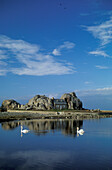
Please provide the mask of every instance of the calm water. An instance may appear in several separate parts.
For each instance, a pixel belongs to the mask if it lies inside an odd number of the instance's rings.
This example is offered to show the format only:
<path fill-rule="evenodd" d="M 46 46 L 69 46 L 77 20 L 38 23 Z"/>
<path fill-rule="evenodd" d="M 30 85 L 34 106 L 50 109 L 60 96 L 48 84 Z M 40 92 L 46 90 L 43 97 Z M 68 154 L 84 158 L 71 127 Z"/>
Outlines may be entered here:
<path fill-rule="evenodd" d="M 112 169 L 112 118 L 104 118 L 106 119 L 88 120 L 81 121 L 67 120 L 53 120 L 55 121 L 47 120 L 40 120 L 19 121 L 1 122 L 0 125 L 0 170 L 11 169 L 46 169 L 64 169 L 62 170 L 71 169 L 102 169 Z M 76 128 L 77 126 L 84 129 L 85 131 L 84 135 L 77 135 Z M 23 129 L 28 129 L 31 131 L 26 134 L 21 133 L 21 124 L 23 127 Z"/>

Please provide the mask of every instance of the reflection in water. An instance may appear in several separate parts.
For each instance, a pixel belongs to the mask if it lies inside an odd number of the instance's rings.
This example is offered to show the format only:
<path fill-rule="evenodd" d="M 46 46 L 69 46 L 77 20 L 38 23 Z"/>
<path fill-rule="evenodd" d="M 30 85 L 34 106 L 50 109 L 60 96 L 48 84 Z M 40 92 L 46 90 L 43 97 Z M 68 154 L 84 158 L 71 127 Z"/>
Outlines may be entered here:
<path fill-rule="evenodd" d="M 68 170 L 67 164 L 68 165 L 70 161 L 70 160 L 71 156 L 69 151 L 58 151 L 60 150 L 53 152 L 55 151 L 50 151 L 50 152 L 46 150 L 27 150 L 25 151 L 17 151 L 10 154 L 10 157 L 5 151 L 3 152 L 0 151 L 0 159 L 2 159 L 2 161 L 0 163 L 0 170 L 12 170 L 10 169 L 19 170 L 32 170 L 30 169 L 37 170 L 48 170 L 59 169 L 59 166 L 62 166 L 61 169 L 65 169 L 65 165 L 63 168 L 63 165 L 60 165 L 60 162 L 66 162 L 66 160 L 68 160 L 69 161 L 68 164 L 66 163 L 66 166 Z M 16 163 L 17 159 L 19 163 Z M 7 159 L 7 164 L 6 162 Z"/>
<path fill-rule="evenodd" d="M 21 124 L 21 136 L 22 138 L 23 134 L 25 134 L 29 132 L 31 130 L 23 129 L 23 126 Z"/>
<path fill-rule="evenodd" d="M 11 121 L 7 122 L 2 122 L 1 124 L 3 129 L 6 130 L 12 130 L 19 126 L 20 124 L 20 122 L 16 121 Z"/>
<path fill-rule="evenodd" d="M 48 119 L 40 120 L 31 120 L 3 122 L 0 125 L 0 169 L 7 170 L 13 169 L 22 170 L 26 170 L 35 169 L 33 170 L 42 169 L 51 170 L 62 169 L 66 170 L 71 169 L 92 169 L 90 170 L 99 169 L 112 169 L 112 151 L 111 153 L 112 147 L 112 117 L 107 119 L 93 120 L 74 121 L 76 120 L 46 120 Z M 80 136 L 80 138 L 76 138 L 70 137 L 64 137 L 67 136 L 77 136 L 77 127 L 85 130 L 84 136 Z M 23 130 L 28 129 L 31 131 L 25 135 L 21 139 L 20 135 L 21 129 L 21 125 L 23 126 Z M 39 137 L 35 135 L 40 135 Z"/>
<path fill-rule="evenodd" d="M 84 134 L 84 130 L 83 129 L 79 129 L 79 127 L 77 127 L 77 136 L 82 135 Z"/>
<path fill-rule="evenodd" d="M 35 133 L 37 135 L 44 135 L 50 132 L 51 130 L 54 134 L 56 130 L 57 131 L 60 131 L 61 129 L 62 134 L 72 136 L 76 136 L 77 132 L 77 127 L 79 127 L 79 128 L 83 125 L 83 121 L 75 120 L 63 120 L 59 119 L 61 120 L 32 120 L 18 121 L 2 122 L 1 124 L 3 129 L 6 130 L 11 130 L 19 126 L 23 125 L 21 129 L 22 135 L 24 134 L 22 133 L 28 133 L 30 129 L 30 131 L 31 131 Z M 23 126 L 26 126 L 29 130 L 28 130 L 24 129 L 23 131 Z"/>

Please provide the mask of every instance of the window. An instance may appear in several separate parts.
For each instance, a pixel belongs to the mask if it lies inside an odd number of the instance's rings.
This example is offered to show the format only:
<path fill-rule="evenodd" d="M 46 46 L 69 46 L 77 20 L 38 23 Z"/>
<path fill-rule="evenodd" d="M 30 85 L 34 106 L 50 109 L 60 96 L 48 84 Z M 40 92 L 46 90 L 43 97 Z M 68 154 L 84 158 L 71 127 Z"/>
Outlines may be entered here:
<path fill-rule="evenodd" d="M 56 105 L 56 108 L 59 108 L 59 105 Z"/>
<path fill-rule="evenodd" d="M 64 108 L 62 107 L 64 106 L 60 105 L 60 109 Z"/>

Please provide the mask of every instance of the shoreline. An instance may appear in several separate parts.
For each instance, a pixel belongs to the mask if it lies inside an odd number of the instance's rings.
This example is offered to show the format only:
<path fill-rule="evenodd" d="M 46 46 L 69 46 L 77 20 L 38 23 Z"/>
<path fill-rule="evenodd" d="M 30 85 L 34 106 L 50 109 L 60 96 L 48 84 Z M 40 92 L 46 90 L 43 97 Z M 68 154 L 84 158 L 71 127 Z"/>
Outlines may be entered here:
<path fill-rule="evenodd" d="M 22 120 L 26 119 L 24 120 L 35 119 L 73 119 L 77 120 L 90 119 L 97 119 L 101 118 L 112 117 L 112 111 L 105 111 L 107 110 L 96 111 L 98 112 L 94 111 L 80 110 L 76 110 L 70 111 L 72 110 L 60 111 L 37 111 L 27 110 L 29 111 L 21 110 L 7 110 L 7 112 L 0 112 L 0 121 L 13 120 Z"/>

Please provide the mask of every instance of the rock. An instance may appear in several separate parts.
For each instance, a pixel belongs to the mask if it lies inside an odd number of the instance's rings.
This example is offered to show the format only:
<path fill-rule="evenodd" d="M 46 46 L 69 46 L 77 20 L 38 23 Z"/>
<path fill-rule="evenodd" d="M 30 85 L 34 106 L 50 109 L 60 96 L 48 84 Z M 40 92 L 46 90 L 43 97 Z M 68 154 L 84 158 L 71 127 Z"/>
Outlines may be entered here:
<path fill-rule="evenodd" d="M 17 109 L 21 107 L 21 104 L 20 104 L 14 100 L 10 99 L 12 100 L 4 100 L 2 104 L 2 108 L 7 109 Z"/>
<path fill-rule="evenodd" d="M 44 95 L 37 95 L 31 99 L 29 101 L 27 104 L 23 105 L 20 104 L 14 100 L 4 100 L 2 104 L 2 109 L 12 109 L 33 110 L 48 110 L 55 109 L 55 101 L 57 101 L 57 105 L 59 109 L 62 109 L 62 107 L 67 109 L 73 109 L 77 110 L 82 109 L 82 102 L 79 100 L 74 92 L 70 93 L 66 93 L 63 95 L 62 95 L 61 99 L 56 99 L 52 98 L 52 99 L 49 98 Z M 66 105 L 66 107 L 63 107 L 63 105 Z"/>
<path fill-rule="evenodd" d="M 40 110 L 48 110 L 53 109 L 53 100 L 49 98 L 44 95 L 36 95 L 36 96 L 29 100 L 28 105 L 28 106 L 32 106 L 33 109 Z"/>
<path fill-rule="evenodd" d="M 0 112 L 6 112 L 8 110 L 2 106 L 0 108 Z"/>
<path fill-rule="evenodd" d="M 100 109 L 95 109 L 94 112 L 100 112 Z"/>
<path fill-rule="evenodd" d="M 31 106 L 31 109 L 40 110 L 49 110 L 54 109 L 54 101 L 55 99 L 53 98 L 51 99 L 47 97 L 44 95 L 36 95 L 36 96 L 29 100 L 28 105 L 27 103 L 28 107 L 26 107 L 27 110 L 30 109 Z M 62 96 L 61 99 L 65 100 L 67 104 L 68 109 L 78 109 L 76 110 L 82 109 L 82 102 L 79 100 L 74 92 L 70 93 L 67 93 Z"/>
<path fill-rule="evenodd" d="M 79 100 L 74 92 L 70 93 L 66 93 L 60 97 L 62 98 L 60 99 L 64 99 L 67 103 L 68 107 L 68 109 L 74 109 L 78 110 L 82 109 L 82 102 Z"/>

